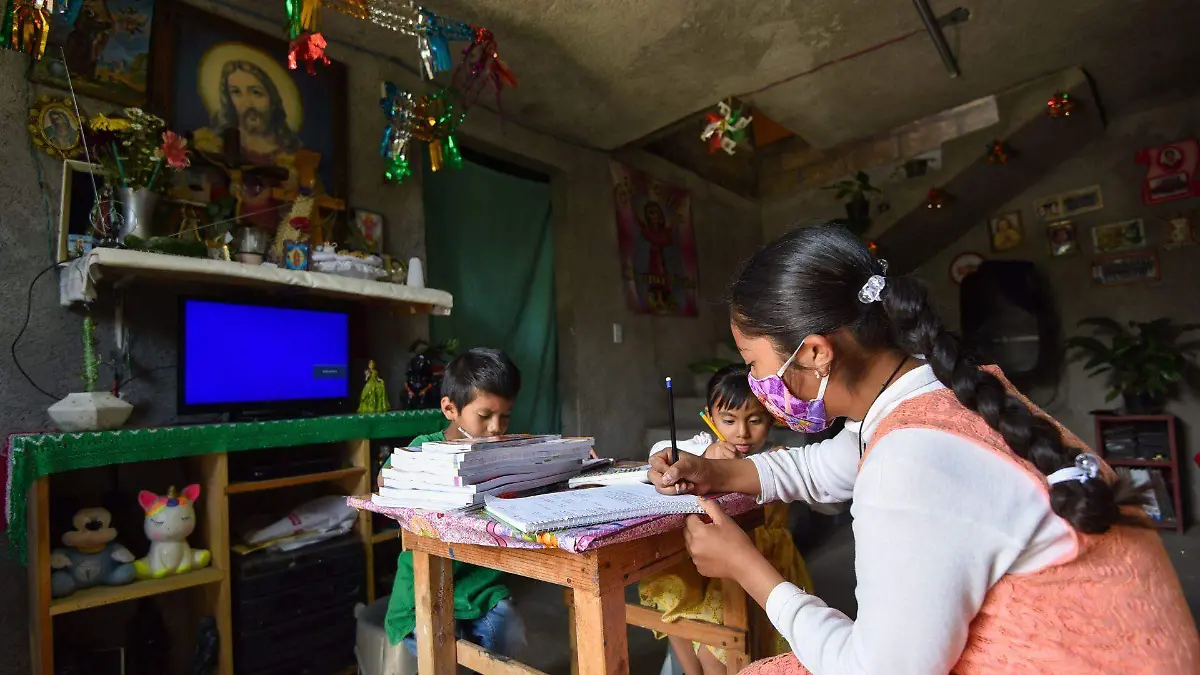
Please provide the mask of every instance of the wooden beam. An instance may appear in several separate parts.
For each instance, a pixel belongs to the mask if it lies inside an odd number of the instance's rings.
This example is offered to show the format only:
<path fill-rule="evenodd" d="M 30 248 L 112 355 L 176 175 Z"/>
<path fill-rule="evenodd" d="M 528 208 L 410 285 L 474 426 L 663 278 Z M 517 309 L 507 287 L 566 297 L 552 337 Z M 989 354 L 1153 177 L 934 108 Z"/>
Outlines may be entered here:
<path fill-rule="evenodd" d="M 725 649 L 745 648 L 747 640 L 745 631 L 707 622 L 685 619 L 679 619 L 673 622 L 665 622 L 661 620 L 662 612 L 638 605 L 626 604 L 626 619 L 628 624 L 712 646 Z"/>
<path fill-rule="evenodd" d="M 507 657 L 489 651 L 480 646 L 465 640 L 459 639 L 456 644 L 458 664 L 483 675 L 547 675 L 541 671 Z"/>

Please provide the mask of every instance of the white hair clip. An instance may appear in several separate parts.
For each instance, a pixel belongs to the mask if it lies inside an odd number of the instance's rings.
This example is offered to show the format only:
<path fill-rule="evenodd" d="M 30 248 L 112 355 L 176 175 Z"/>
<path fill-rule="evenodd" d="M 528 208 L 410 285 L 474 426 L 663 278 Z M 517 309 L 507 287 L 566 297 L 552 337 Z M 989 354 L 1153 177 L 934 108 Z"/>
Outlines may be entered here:
<path fill-rule="evenodd" d="M 1050 485 L 1073 480 L 1077 480 L 1084 483 L 1099 476 L 1101 464 L 1098 456 L 1091 453 L 1080 453 L 1076 458 L 1073 466 L 1057 470 L 1048 476 L 1047 480 Z"/>
<path fill-rule="evenodd" d="M 880 301 L 882 291 L 886 284 L 885 276 L 880 275 L 872 275 L 863 286 L 858 293 L 857 297 L 860 302 L 867 304 Z"/>

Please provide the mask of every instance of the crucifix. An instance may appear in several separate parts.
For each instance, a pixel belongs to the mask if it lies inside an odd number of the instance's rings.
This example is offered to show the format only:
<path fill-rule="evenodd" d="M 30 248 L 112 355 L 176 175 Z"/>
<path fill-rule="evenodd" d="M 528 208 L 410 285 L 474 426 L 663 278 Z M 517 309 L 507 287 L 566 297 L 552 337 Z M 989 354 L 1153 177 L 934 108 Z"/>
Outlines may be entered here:
<path fill-rule="evenodd" d="M 194 151 L 202 163 L 212 166 L 226 175 L 229 183 L 229 193 L 235 199 L 234 221 L 239 223 L 244 215 L 243 208 L 248 191 L 258 194 L 286 182 L 290 174 L 288 169 L 280 166 L 262 165 L 247 162 L 242 155 L 239 129 L 229 128 L 222 131 L 222 153 L 207 152 L 193 146 Z"/>
<path fill-rule="evenodd" d="M 301 149 L 294 154 L 294 163 L 298 177 L 297 186 L 295 190 L 277 187 L 272 190 L 272 196 L 278 200 L 294 202 L 286 216 L 280 221 L 271 250 L 271 260 L 282 260 L 285 241 L 309 241 L 314 247 L 325 243 L 326 230 L 323 226 L 324 218 L 322 212 L 340 212 L 345 210 L 344 201 L 318 191 L 316 184 L 316 172 L 321 155 L 311 150 Z"/>

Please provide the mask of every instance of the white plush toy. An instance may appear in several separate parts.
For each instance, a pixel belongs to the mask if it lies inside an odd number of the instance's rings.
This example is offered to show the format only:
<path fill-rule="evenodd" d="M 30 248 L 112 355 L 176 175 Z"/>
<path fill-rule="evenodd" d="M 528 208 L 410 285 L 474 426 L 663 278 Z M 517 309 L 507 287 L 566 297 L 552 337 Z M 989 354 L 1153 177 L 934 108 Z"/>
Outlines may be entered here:
<path fill-rule="evenodd" d="M 182 495 L 177 495 L 173 486 L 164 497 L 144 490 L 139 493 L 138 500 L 145 513 L 144 530 L 151 544 L 147 557 L 135 561 L 138 579 L 155 579 L 174 574 L 179 574 L 208 566 L 211 561 L 211 551 L 191 548 L 185 539 L 193 532 L 195 525 L 194 501 L 200 496 L 200 485 L 193 484 L 184 488 Z"/>

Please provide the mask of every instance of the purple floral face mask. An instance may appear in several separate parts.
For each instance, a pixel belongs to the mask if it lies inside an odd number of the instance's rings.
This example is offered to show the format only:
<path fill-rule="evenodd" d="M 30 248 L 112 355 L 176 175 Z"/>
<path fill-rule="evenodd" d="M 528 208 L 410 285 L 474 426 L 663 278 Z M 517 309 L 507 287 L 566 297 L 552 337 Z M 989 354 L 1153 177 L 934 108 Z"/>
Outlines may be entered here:
<path fill-rule="evenodd" d="M 752 373 L 748 375 L 749 384 L 752 392 L 774 418 L 783 423 L 794 431 L 804 433 L 818 433 L 827 429 L 829 425 L 823 399 L 828 382 L 828 375 L 821 379 L 816 399 L 808 401 L 799 399 L 792 395 L 783 380 L 782 375 L 792 363 L 803 345 L 803 341 L 776 373 L 757 380 Z"/>

